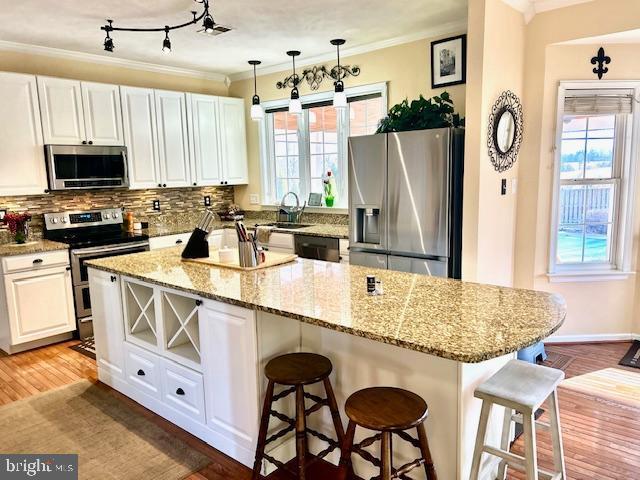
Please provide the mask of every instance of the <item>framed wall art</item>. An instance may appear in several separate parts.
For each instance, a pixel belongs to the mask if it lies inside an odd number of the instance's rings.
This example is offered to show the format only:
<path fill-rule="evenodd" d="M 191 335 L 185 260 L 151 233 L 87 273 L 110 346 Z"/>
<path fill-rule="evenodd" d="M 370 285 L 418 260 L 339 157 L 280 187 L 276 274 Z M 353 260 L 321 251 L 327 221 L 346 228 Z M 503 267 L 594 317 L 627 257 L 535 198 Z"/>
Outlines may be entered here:
<path fill-rule="evenodd" d="M 466 83 L 466 34 L 457 36 L 431 42 L 431 86 L 433 89 Z"/>

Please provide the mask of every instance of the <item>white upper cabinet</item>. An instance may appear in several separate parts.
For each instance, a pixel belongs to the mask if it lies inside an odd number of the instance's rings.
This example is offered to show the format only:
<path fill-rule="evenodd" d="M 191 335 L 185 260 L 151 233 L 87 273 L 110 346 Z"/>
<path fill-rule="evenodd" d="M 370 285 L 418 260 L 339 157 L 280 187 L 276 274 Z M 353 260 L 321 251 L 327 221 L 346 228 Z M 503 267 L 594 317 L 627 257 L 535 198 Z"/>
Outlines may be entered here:
<path fill-rule="evenodd" d="M 246 139 L 245 114 L 245 109 L 244 100 L 240 98 L 219 97 L 219 104 L 220 114 L 219 129 L 220 135 L 221 155 L 223 168 L 224 184 L 233 185 L 244 184 L 248 184 L 248 173 Z"/>
<path fill-rule="evenodd" d="M 124 145 L 122 122 L 122 116 L 120 98 L 120 91 L 118 86 L 106 84 L 82 82 L 81 86 L 86 135 L 88 144 L 113 146 L 114 145 Z"/>
<path fill-rule="evenodd" d="M 223 185 L 223 175 L 220 155 L 219 132 L 218 128 L 219 120 L 219 97 L 187 93 L 187 99 L 189 110 L 189 127 L 192 158 L 193 183 L 199 186 Z"/>
<path fill-rule="evenodd" d="M 44 137 L 45 144 L 73 145 L 84 144 L 107 145 L 124 145 L 123 137 L 119 87 L 115 85 L 102 84 L 47 77 L 37 77 L 38 87 Z"/>
<path fill-rule="evenodd" d="M 123 117 L 125 145 L 127 145 L 130 188 L 157 188 L 161 182 L 159 167 L 158 148 L 156 130 L 156 115 L 154 89 L 127 87 L 121 87 L 122 111 Z"/>
<path fill-rule="evenodd" d="M 42 194 L 47 188 L 47 182 L 44 157 L 43 140 L 37 91 L 36 76 L 0 72 L 0 104 L 2 108 L 3 126 L 0 130 L 0 196 L 7 195 L 17 195 Z"/>
<path fill-rule="evenodd" d="M 82 100 L 81 85 L 79 81 L 46 77 L 38 77 L 37 80 L 44 138 L 45 144 L 77 145 L 86 142 L 86 136 Z"/>
<path fill-rule="evenodd" d="M 156 90 L 155 94 L 160 170 L 163 187 L 182 187 L 191 185 L 187 119 L 186 100 L 186 93 Z"/>

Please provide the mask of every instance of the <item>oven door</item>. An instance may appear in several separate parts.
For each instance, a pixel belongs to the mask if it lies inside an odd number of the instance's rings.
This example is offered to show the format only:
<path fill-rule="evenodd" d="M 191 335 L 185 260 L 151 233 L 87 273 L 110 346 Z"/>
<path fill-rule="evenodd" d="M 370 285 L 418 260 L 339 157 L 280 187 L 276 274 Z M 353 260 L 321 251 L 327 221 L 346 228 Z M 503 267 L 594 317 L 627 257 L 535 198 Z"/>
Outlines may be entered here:
<path fill-rule="evenodd" d="M 45 145 L 49 185 L 51 190 L 83 189 L 92 188 L 109 188 L 128 187 L 127 152 L 126 147 L 120 146 L 116 147 L 104 146 L 75 146 Z"/>
<path fill-rule="evenodd" d="M 150 250 L 148 241 L 143 241 L 117 245 L 113 245 L 90 248 L 77 249 L 71 251 L 72 280 L 74 286 L 88 285 L 87 261 L 101 258 L 124 255 L 141 252 Z"/>

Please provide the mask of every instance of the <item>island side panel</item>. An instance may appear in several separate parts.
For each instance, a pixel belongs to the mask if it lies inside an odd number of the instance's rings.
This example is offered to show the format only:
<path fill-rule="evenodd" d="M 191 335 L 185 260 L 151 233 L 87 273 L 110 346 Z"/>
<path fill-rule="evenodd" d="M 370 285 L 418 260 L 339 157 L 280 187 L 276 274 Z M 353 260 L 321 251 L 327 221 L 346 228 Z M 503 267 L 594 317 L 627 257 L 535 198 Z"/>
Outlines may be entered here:
<path fill-rule="evenodd" d="M 479 421 L 482 401 L 474 396 L 475 389 L 504 366 L 510 360 L 515 358 L 516 354 L 510 354 L 475 364 L 459 363 L 458 368 L 459 388 L 458 441 L 458 461 L 459 469 L 458 480 L 467 480 L 470 473 Z M 500 447 L 502 429 L 504 413 L 504 408 L 498 405 L 494 405 L 489 421 L 485 442 L 495 447 Z M 482 458 L 479 479 L 484 480 L 492 480 L 496 478 L 499 461 L 497 457 L 485 454 Z"/>
<path fill-rule="evenodd" d="M 348 419 L 344 413 L 344 404 L 348 396 L 359 389 L 375 386 L 392 386 L 404 388 L 414 392 L 424 398 L 429 407 L 429 416 L 426 422 L 427 433 L 439 480 L 454 480 L 458 477 L 456 461 L 458 410 L 458 362 L 310 325 L 302 324 L 302 349 L 322 354 L 331 359 L 335 369 L 331 377 L 343 420 Z M 394 465 L 398 467 L 418 457 L 418 451 L 398 437 L 394 437 Z M 322 414 L 310 419 L 310 424 L 330 435 L 333 430 L 328 409 L 323 409 Z M 377 475 L 378 471 L 354 455 L 354 466 L 358 475 L 365 478 Z M 363 429 L 358 429 L 355 441 L 360 441 L 373 433 Z M 417 479 L 425 478 L 423 468 L 411 472 L 410 477 Z M 379 444 L 374 444 L 370 451 L 379 458 Z M 327 445 L 312 446 L 312 451 L 321 449 Z M 415 430 L 408 432 L 415 436 Z M 332 461 L 337 459 L 334 454 Z"/>

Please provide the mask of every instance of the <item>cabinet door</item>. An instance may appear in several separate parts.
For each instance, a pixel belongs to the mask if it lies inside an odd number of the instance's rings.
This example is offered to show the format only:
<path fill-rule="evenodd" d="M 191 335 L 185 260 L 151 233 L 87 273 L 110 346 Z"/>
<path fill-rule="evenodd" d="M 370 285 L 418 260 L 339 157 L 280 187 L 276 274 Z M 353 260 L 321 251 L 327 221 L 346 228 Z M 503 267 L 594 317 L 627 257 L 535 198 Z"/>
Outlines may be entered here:
<path fill-rule="evenodd" d="M 124 353 L 123 348 L 125 339 L 124 334 L 123 312 L 119 277 L 110 273 L 89 269 L 89 280 L 97 364 L 102 371 L 98 373 L 102 380 L 109 384 L 110 376 L 124 377 Z"/>
<path fill-rule="evenodd" d="M 206 347 L 202 349 L 202 364 L 204 380 L 207 424 L 222 435 L 250 450 L 254 449 L 259 420 L 258 373 L 256 320 L 254 311 L 209 300 L 205 300 L 199 309 L 200 343 Z"/>
<path fill-rule="evenodd" d="M 75 330 L 76 326 L 70 271 L 66 266 L 38 270 L 34 270 L 5 275 L 5 285 L 12 345 L 14 345 L 44 338 Z"/>
<path fill-rule="evenodd" d="M 127 147 L 130 188 L 156 188 L 161 182 L 159 165 L 156 122 L 155 98 L 153 89 L 126 87 L 121 87 L 121 93 L 125 143 Z"/>
<path fill-rule="evenodd" d="M 219 140 L 218 119 L 219 97 L 193 94 L 187 94 L 190 113 L 190 128 L 189 128 L 193 168 L 193 182 L 199 186 L 219 185 L 223 183 Z"/>
<path fill-rule="evenodd" d="M 82 102 L 81 85 L 79 81 L 46 77 L 38 77 L 37 80 L 44 138 L 44 144 L 77 145 L 86 141 L 85 125 Z"/>
<path fill-rule="evenodd" d="M 36 194 L 42 194 L 47 189 L 42 130 L 38 100 L 36 80 L 35 76 L 11 73 L 0 73 L 0 105 L 2 105 L 3 127 L 0 131 L 0 186 L 0 196 Z"/>
<path fill-rule="evenodd" d="M 86 140 L 95 145 L 124 145 L 123 131 L 122 126 L 122 116 L 119 87 L 116 85 L 82 82 L 81 86 L 84 112 L 86 135 Z"/>
<path fill-rule="evenodd" d="M 219 116 L 222 170 L 225 183 L 230 185 L 247 184 L 248 180 L 247 150 L 246 141 L 245 108 L 243 99 L 219 97 L 219 102 L 220 116 Z"/>
<path fill-rule="evenodd" d="M 178 92 L 156 90 L 155 94 L 160 167 L 162 185 L 168 187 L 182 187 L 191 185 L 190 178 L 190 168 L 187 127 L 186 94 Z"/>

